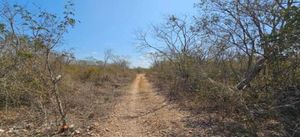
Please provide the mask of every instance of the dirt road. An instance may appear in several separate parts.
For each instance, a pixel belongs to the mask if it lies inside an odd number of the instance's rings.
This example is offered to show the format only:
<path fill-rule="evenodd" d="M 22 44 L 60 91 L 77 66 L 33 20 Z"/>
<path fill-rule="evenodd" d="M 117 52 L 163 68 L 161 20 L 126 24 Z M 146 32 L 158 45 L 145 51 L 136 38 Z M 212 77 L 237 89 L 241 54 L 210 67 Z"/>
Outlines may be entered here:
<path fill-rule="evenodd" d="M 147 80 L 144 74 L 139 74 L 134 81 L 124 97 L 120 103 L 116 105 L 114 112 L 109 119 L 105 124 L 100 126 L 105 128 L 100 136 L 109 137 L 133 137 L 172 136 L 176 136 L 179 134 L 184 135 L 182 134 L 188 133 L 188 129 L 185 129 L 182 120 L 186 115 L 175 108 L 177 107 L 170 105 L 165 102 L 163 97 L 158 95 L 154 92 L 151 84 Z"/>

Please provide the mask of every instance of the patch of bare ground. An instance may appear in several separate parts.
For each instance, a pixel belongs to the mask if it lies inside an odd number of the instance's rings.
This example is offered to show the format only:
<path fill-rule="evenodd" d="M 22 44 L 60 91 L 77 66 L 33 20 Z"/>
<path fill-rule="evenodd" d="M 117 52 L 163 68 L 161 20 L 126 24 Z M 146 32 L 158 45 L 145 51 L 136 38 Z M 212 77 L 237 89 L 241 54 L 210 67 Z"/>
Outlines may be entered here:
<path fill-rule="evenodd" d="M 174 105 L 167 103 L 164 98 L 156 93 L 151 85 L 143 74 L 139 74 L 131 85 L 130 89 L 126 91 L 125 96 L 123 96 L 121 101 L 117 104 L 113 113 L 104 125 L 99 126 L 100 131 L 98 136 L 109 137 L 146 137 L 179 136 L 190 136 L 191 132 L 190 129 L 185 127 L 183 121 L 184 116 L 185 117 L 189 115 L 185 112 L 181 111 Z"/>

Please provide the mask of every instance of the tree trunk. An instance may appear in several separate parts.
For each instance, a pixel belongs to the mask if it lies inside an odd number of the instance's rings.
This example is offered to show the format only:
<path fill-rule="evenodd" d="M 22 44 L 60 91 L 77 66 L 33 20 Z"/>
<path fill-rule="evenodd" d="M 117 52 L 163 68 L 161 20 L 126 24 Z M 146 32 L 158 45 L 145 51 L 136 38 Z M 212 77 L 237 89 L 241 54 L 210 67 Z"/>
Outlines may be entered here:
<path fill-rule="evenodd" d="M 51 78 L 53 87 L 53 92 L 55 96 L 55 98 L 57 105 L 59 113 L 60 113 L 62 125 L 60 126 L 62 126 L 59 132 L 63 132 L 68 128 L 66 120 L 66 113 L 64 111 L 62 104 L 62 102 L 59 95 L 58 83 L 61 79 L 61 75 L 59 75 L 56 77 L 54 76 L 53 71 L 51 67 L 51 65 L 49 61 L 50 59 L 50 51 L 51 50 L 47 49 L 46 54 L 47 58 L 46 56 L 46 66 Z"/>
<path fill-rule="evenodd" d="M 248 71 L 244 79 L 237 85 L 237 89 L 240 90 L 242 90 L 248 87 L 249 84 L 250 86 L 250 83 L 260 72 L 265 66 L 265 61 L 267 60 L 263 57 L 261 57 L 257 62 L 253 68 Z"/>

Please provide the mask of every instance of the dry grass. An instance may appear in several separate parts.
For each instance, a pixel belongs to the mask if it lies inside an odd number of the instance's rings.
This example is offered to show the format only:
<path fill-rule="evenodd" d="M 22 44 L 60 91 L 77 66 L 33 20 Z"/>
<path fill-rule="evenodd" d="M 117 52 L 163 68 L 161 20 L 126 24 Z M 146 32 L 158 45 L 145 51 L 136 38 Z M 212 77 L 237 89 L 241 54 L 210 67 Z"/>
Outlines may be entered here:
<path fill-rule="evenodd" d="M 83 72 L 81 72 L 70 71 L 69 67 L 65 67 L 65 72 L 63 80 L 60 84 L 61 97 L 64 102 L 63 105 L 67 114 L 67 120 L 70 128 L 68 132 L 63 133 L 69 135 L 74 134 L 75 131 L 80 133 L 82 136 L 90 134 L 93 134 L 93 126 L 100 125 L 105 121 L 114 108 L 115 104 L 119 102 L 120 98 L 123 94 L 124 88 L 132 81 L 134 74 L 126 69 L 126 73 L 115 68 L 113 72 L 111 68 L 108 68 L 106 72 L 101 68 L 94 69 L 96 73 L 90 74 L 94 77 L 88 79 L 84 82 L 79 76 L 85 75 L 84 71 L 88 71 L 91 67 L 70 66 L 74 68 Z M 0 110 L 0 120 L 1 118 L 0 129 L 4 129 L 4 133 L 0 133 L 0 136 L 60 136 L 57 132 L 59 128 L 60 121 L 58 112 L 54 103 L 52 103 L 53 98 L 50 99 L 50 102 L 44 101 L 41 97 L 41 101 L 33 101 L 37 103 L 28 106 L 10 107 L 8 111 Z M 100 81 L 96 81 L 104 76 L 107 78 Z"/>
<path fill-rule="evenodd" d="M 163 95 L 167 98 L 169 98 L 170 103 L 178 104 L 181 109 L 190 112 L 191 115 L 185 118 L 185 126 L 192 129 L 192 136 L 257 136 L 282 136 L 283 129 L 282 125 L 274 115 L 270 115 L 270 112 L 260 114 L 253 110 L 257 109 L 250 106 L 256 101 L 260 101 L 249 95 L 249 92 L 229 91 L 221 87 L 216 86 L 211 84 L 208 80 L 204 80 L 200 83 L 201 91 L 197 92 L 187 92 L 184 88 L 179 85 L 174 85 L 171 80 L 162 81 L 156 75 L 150 74 L 151 80 L 158 89 L 157 90 L 159 94 Z M 251 98 L 253 102 L 250 102 Z"/>

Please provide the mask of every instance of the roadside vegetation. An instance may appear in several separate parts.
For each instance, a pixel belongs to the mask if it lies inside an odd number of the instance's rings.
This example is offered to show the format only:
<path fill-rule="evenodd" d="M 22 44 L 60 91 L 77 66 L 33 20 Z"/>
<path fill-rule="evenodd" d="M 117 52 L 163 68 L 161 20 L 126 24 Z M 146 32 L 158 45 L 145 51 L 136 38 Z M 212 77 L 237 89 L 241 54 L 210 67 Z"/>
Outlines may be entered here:
<path fill-rule="evenodd" d="M 64 134 L 68 135 L 75 134 L 80 134 L 84 136 L 89 134 L 93 134 L 91 130 L 105 120 L 113 107 L 117 102 L 122 93 L 120 89 L 125 87 L 127 83 L 131 82 L 135 75 L 133 71 L 129 70 L 129 64 L 126 59 L 113 54 L 112 51 L 106 53 L 105 61 L 89 60 L 76 60 L 71 52 L 57 50 L 58 47 L 63 45 L 64 34 L 74 27 L 76 24 L 74 9 L 74 4 L 70 1 L 66 2 L 63 13 L 59 16 L 40 9 L 36 12 L 32 12 L 21 5 L 11 5 L 4 1 L 1 1 L 0 12 L 0 85 L 0 136 L 52 136 Z"/>
<path fill-rule="evenodd" d="M 95 136 L 99 133 L 112 133 L 111 131 L 128 129 L 127 120 L 135 127 L 130 133 L 141 133 L 140 129 L 146 129 L 150 126 L 151 130 L 162 134 L 156 135 L 177 136 L 279 136 L 295 137 L 300 136 L 300 37 L 300 1 L 291 0 L 198 0 L 194 9 L 199 11 L 197 15 L 180 17 L 171 14 L 162 24 L 152 26 L 151 30 L 137 33 L 137 46 L 152 55 L 153 65 L 148 69 L 142 68 L 130 69 L 128 60 L 124 57 L 116 55 L 109 49 L 104 52 L 104 58 L 100 60 L 89 58 L 82 60 L 76 59 L 72 52 L 59 50 L 64 41 L 64 35 L 76 26 L 77 22 L 73 1 L 67 1 L 62 14 L 54 14 L 39 8 L 32 10 L 20 5 L 11 5 L 4 0 L 0 3 L 0 136 Z M 152 82 L 158 94 L 153 94 L 152 86 L 143 75 L 137 76 L 136 88 L 126 90 L 135 77 L 137 73 L 146 73 L 147 78 Z M 175 106 L 168 104 L 176 104 L 183 111 L 189 112 L 180 115 Z M 122 115 L 112 113 L 118 103 L 117 112 L 122 112 Z M 169 102 L 165 103 L 160 95 L 164 96 Z M 169 118 L 177 112 L 177 119 Z M 102 126 L 113 124 L 109 129 Z M 138 115 L 137 120 L 130 112 Z M 127 95 L 123 96 L 123 91 L 127 91 Z M 111 118 L 115 123 L 107 122 Z M 147 135 L 152 134 L 146 130 Z M 141 121 L 139 126 L 136 121 Z M 119 128 L 113 125 L 121 125 Z M 182 121 L 184 126 L 179 125 Z M 154 108 L 155 111 L 148 111 Z M 146 127 L 138 128 L 142 125 Z"/>
<path fill-rule="evenodd" d="M 163 94 L 171 101 L 176 102 L 184 109 L 193 112 L 193 116 L 186 119 L 186 125 L 195 129 L 194 135 L 204 135 L 237 136 L 300 136 L 300 95 L 299 39 L 300 13 L 299 2 L 291 0 L 270 0 L 264 1 L 248 0 L 244 1 L 236 0 L 225 1 L 220 0 L 207 1 L 203 0 L 195 4 L 200 15 L 192 17 L 182 17 L 170 16 L 164 23 L 154 26 L 148 33 L 142 32 L 138 33 L 137 37 L 140 47 L 147 51 L 151 51 L 154 62 L 150 72 L 148 75 L 157 86 L 159 93 Z"/>

